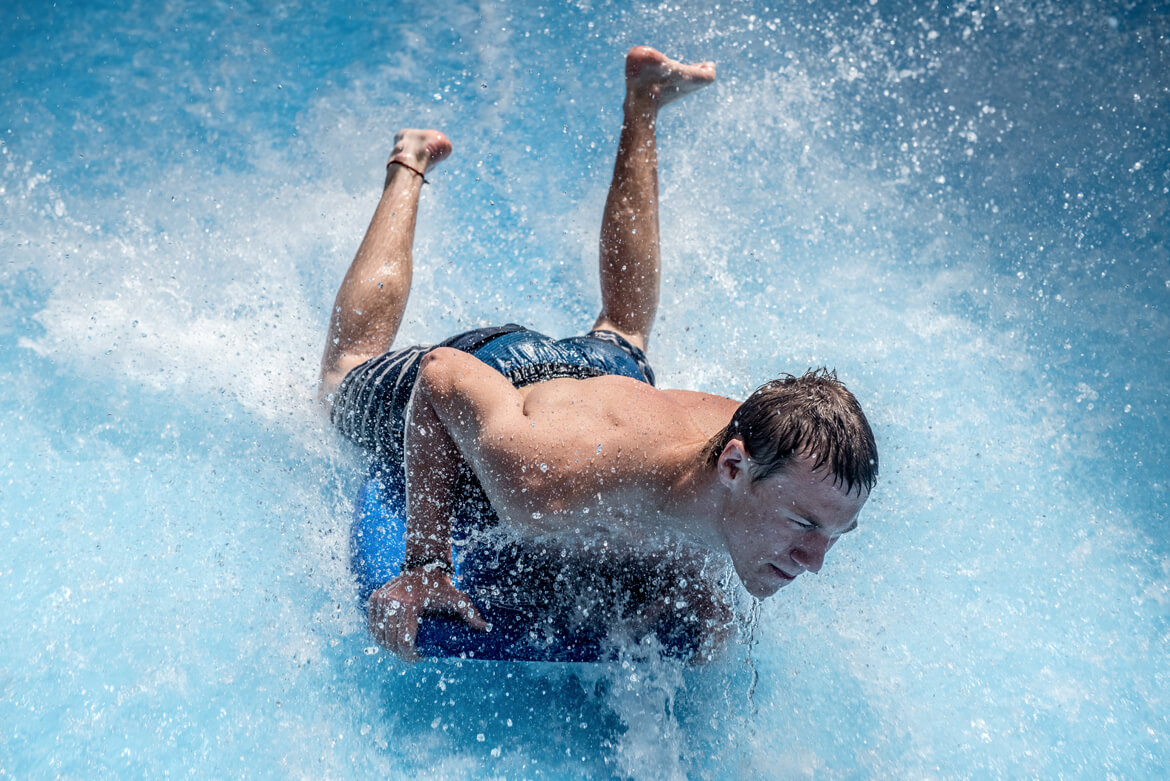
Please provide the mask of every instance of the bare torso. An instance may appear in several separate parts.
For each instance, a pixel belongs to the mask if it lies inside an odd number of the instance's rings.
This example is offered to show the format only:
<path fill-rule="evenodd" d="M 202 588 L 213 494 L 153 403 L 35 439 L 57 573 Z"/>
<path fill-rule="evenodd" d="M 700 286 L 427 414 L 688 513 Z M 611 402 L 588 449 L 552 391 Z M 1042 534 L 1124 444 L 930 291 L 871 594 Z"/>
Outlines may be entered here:
<path fill-rule="evenodd" d="M 670 491 L 693 477 L 704 444 L 729 421 L 738 403 L 724 397 L 687 391 L 663 391 L 624 377 L 608 376 L 584 380 L 558 379 L 518 389 L 520 415 L 508 415 L 504 427 L 486 426 L 479 433 L 473 447 L 462 447 L 500 519 L 521 535 L 568 535 L 575 539 L 603 537 L 618 546 L 628 543 L 640 551 L 687 535 L 668 499 Z"/>
<path fill-rule="evenodd" d="M 584 380 L 554 380 L 520 389 L 479 430 L 472 441 L 459 443 L 502 522 L 504 532 L 527 540 L 511 550 L 520 552 L 519 564 L 500 587 L 520 599 L 536 599 L 554 621 L 563 626 L 593 625 L 602 634 L 607 628 L 634 627 L 635 637 L 651 626 L 687 627 L 709 652 L 728 636 L 732 615 L 726 590 L 718 583 L 727 563 L 722 556 L 710 557 L 711 541 L 694 537 L 673 497 L 687 494 L 687 484 L 702 474 L 704 444 L 729 421 L 738 403 L 724 397 L 687 391 L 662 391 L 632 379 L 611 376 Z"/>

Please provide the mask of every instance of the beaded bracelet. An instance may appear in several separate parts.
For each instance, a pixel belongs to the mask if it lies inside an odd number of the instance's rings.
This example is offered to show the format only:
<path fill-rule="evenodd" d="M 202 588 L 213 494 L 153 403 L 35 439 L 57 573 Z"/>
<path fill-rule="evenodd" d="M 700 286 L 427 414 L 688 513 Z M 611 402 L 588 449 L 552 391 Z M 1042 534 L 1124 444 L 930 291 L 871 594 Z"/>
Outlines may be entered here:
<path fill-rule="evenodd" d="M 428 573 L 430 573 L 437 569 L 452 577 L 455 574 L 453 565 L 449 562 L 436 556 L 428 559 L 414 559 L 406 561 L 401 569 L 403 573 L 417 569 L 421 569 Z"/>

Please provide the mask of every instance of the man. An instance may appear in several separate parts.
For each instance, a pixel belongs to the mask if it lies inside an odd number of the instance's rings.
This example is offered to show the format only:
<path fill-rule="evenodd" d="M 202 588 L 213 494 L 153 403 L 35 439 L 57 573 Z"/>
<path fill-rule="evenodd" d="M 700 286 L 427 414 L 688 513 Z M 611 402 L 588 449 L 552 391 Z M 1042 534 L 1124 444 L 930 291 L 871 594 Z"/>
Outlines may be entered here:
<path fill-rule="evenodd" d="M 471 598 L 452 584 L 452 536 L 459 530 L 460 470 L 469 467 L 494 512 L 493 523 L 566 563 L 527 581 L 534 590 L 569 577 L 569 591 L 593 590 L 593 602 L 572 604 L 564 614 L 597 612 L 604 622 L 632 618 L 650 626 L 689 624 L 709 646 L 726 626 L 726 597 L 706 561 L 713 553 L 727 556 L 748 593 L 767 598 L 805 571 L 817 572 L 839 536 L 852 530 L 877 476 L 877 448 L 863 412 L 853 396 L 827 372 L 769 382 L 744 403 L 692 391 L 657 390 L 644 353 L 657 309 L 660 277 L 655 126 L 659 108 L 715 80 L 713 64 L 684 65 L 644 46 L 627 53 L 624 120 L 599 242 L 603 308 L 589 335 L 557 341 L 515 326 L 462 333 L 437 346 L 389 351 L 405 309 L 411 276 L 411 249 L 419 194 L 426 172 L 452 152 L 452 144 L 439 131 L 404 130 L 397 135 L 380 204 L 337 296 L 322 366 L 321 397 L 340 429 L 393 465 L 404 465 L 407 502 L 406 558 L 400 574 L 373 592 L 368 607 L 370 630 L 381 645 L 413 660 L 420 616 L 439 613 L 454 614 L 477 630 L 488 626 Z M 572 579 L 584 571 L 605 574 L 588 582 Z"/>

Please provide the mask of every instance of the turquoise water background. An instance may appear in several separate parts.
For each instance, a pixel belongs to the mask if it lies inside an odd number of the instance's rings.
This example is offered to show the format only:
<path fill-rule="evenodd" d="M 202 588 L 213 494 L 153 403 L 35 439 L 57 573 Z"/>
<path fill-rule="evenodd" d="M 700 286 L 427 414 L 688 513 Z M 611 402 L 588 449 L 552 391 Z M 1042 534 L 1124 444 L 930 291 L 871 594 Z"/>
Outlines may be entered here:
<path fill-rule="evenodd" d="M 9 3 L 0 36 L 0 615 L 0 772 L 19 777 L 126 777 L 759 778 L 1158 777 L 1170 762 L 1170 549 L 1165 540 L 1170 461 L 1170 251 L 1170 16 L 1154 2 L 611 3 Z M 651 353 L 661 385 L 743 396 L 774 373 L 831 365 L 865 403 L 882 449 L 883 477 L 855 532 L 835 548 L 825 569 L 766 602 L 733 654 L 704 670 L 650 660 L 586 666 L 430 662 L 408 668 L 371 647 L 346 565 L 346 533 L 362 462 L 319 419 L 311 403 L 329 305 L 373 209 L 394 130 L 406 125 L 444 128 L 456 146 L 423 193 L 414 289 L 401 340 L 429 342 L 480 324 L 517 319 L 558 336 L 578 332 L 597 312 L 596 240 L 620 119 L 623 52 L 638 43 L 719 65 L 719 84 L 666 110 L 660 123 L 665 290 Z"/>

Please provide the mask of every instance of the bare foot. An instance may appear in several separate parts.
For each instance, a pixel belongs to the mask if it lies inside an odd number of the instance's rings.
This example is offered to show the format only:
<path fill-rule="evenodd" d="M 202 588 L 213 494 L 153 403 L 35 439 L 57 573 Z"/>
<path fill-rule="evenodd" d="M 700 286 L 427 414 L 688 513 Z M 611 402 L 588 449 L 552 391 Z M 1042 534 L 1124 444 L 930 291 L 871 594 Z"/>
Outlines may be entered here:
<path fill-rule="evenodd" d="M 715 65 L 710 62 L 688 65 L 671 59 L 649 46 L 636 46 L 629 51 L 626 58 L 627 102 L 652 105 L 658 108 L 686 94 L 713 83 L 716 77 Z"/>
<path fill-rule="evenodd" d="M 387 182 L 396 169 L 403 169 L 419 175 L 425 174 L 428 168 L 438 163 L 450 155 L 453 150 L 452 143 L 441 131 L 430 129 L 402 129 L 395 136 L 395 144 L 388 163 Z M 400 163 L 400 166 L 391 166 L 390 163 Z"/>

